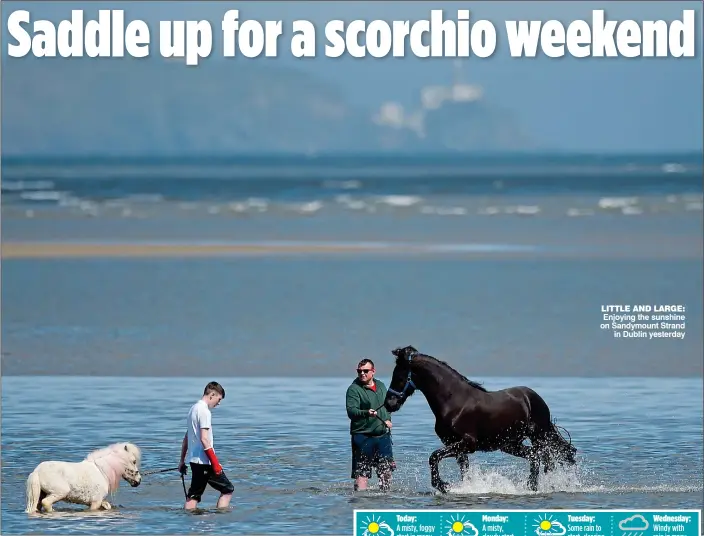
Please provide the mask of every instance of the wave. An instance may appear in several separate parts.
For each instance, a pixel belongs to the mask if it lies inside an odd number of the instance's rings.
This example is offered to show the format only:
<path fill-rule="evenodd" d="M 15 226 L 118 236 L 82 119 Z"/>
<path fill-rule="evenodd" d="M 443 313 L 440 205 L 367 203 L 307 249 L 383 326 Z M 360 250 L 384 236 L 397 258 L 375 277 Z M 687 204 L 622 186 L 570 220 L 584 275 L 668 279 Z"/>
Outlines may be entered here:
<path fill-rule="evenodd" d="M 20 181 L 2 180 L 1 187 L 2 192 L 17 192 L 31 190 L 51 190 L 55 188 L 55 184 L 51 181 L 35 180 L 18 180 Z"/>
<path fill-rule="evenodd" d="M 43 210 L 57 215 L 57 208 L 79 216 L 103 214 L 109 216 L 149 218 L 168 214 L 176 216 L 189 212 L 221 217 L 248 216 L 267 213 L 279 216 L 284 214 L 305 217 L 316 217 L 323 214 L 352 212 L 388 215 L 393 213 L 431 217 L 506 216 L 515 217 L 610 217 L 618 215 L 628 217 L 703 212 L 704 194 L 694 192 L 648 196 L 533 196 L 529 199 L 512 198 L 513 203 L 502 203 L 501 196 L 443 195 L 413 195 L 404 193 L 401 188 L 393 193 L 378 195 L 360 190 L 350 193 L 310 191 L 296 188 L 283 192 L 272 192 L 272 196 L 252 195 L 231 197 L 225 192 L 219 197 L 188 198 L 182 199 L 159 193 L 135 193 L 115 195 L 100 189 L 82 195 L 73 188 L 15 190 L 12 195 L 3 195 L 3 208 L 17 207 L 26 210 L 7 214 L 28 217 L 40 216 Z"/>
<path fill-rule="evenodd" d="M 103 162 L 4 163 L 2 192 L 12 195 L 20 192 L 62 190 L 80 198 L 103 199 L 127 198 L 136 201 L 231 201 L 251 197 L 298 201 L 303 197 L 326 199 L 351 192 L 376 198 L 380 204 L 405 207 L 420 202 L 414 198 L 436 196 L 507 196 L 584 194 L 601 196 L 608 206 L 609 199 L 649 195 L 677 195 L 702 193 L 702 167 L 699 161 L 665 161 L 642 163 L 585 160 L 567 165 L 556 158 L 513 163 L 506 159 L 482 163 L 481 158 L 459 162 L 449 157 L 421 163 L 414 159 L 398 158 L 376 166 L 365 166 L 363 159 L 352 162 L 334 159 L 297 162 L 228 163 L 224 162 L 187 162 L 180 165 L 177 159 L 141 163 L 121 161 L 110 164 Z"/>
<path fill-rule="evenodd" d="M 420 196 L 402 195 L 387 195 L 385 196 L 380 196 L 376 198 L 377 203 L 381 204 L 385 204 L 394 207 L 410 207 L 419 203 L 424 199 Z"/>
<path fill-rule="evenodd" d="M 39 190 L 35 191 L 24 191 L 20 194 L 20 198 L 28 201 L 49 202 L 60 202 L 71 195 L 67 192 L 52 190 Z"/>

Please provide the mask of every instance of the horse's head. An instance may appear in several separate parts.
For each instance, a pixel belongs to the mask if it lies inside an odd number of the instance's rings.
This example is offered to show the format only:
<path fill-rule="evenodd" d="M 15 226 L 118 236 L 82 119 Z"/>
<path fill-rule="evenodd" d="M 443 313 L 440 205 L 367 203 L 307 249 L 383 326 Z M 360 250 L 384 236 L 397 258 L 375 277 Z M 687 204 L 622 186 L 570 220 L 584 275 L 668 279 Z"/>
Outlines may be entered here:
<path fill-rule="evenodd" d="M 400 359 L 404 359 L 409 361 L 419 352 L 414 347 L 409 345 L 410 346 L 395 348 L 391 353 L 395 356 Z"/>
<path fill-rule="evenodd" d="M 140 471 L 141 459 L 141 451 L 137 446 L 131 443 L 124 443 L 122 451 L 119 451 L 121 456 L 124 461 L 124 469 L 121 477 L 133 487 L 136 487 L 140 485 L 142 479 Z"/>
<path fill-rule="evenodd" d="M 384 405 L 389 412 L 394 412 L 400 409 L 408 397 L 412 395 L 416 389 L 415 385 L 412 378 L 412 360 L 419 353 L 413 346 L 409 346 L 402 348 L 397 348 L 391 351 L 396 358 L 396 365 L 393 371 L 391 381 L 388 387 Z"/>

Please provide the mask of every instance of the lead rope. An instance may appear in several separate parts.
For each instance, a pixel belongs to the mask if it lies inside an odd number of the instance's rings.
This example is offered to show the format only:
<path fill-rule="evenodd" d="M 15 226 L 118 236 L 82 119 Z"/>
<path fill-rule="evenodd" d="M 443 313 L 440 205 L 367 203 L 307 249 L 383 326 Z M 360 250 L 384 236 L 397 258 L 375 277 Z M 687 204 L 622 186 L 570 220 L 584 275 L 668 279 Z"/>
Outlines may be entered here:
<path fill-rule="evenodd" d="M 179 467 L 172 467 L 174 468 L 169 468 L 157 470 L 148 471 L 141 473 L 144 475 L 149 475 L 169 472 L 179 470 Z M 187 490 L 185 484 L 185 478 L 182 472 L 180 475 L 185 498 L 188 500 Z"/>
<path fill-rule="evenodd" d="M 375 413 L 375 415 L 374 416 L 382 422 L 387 431 L 391 431 L 390 430 L 388 426 L 384 420 L 377 414 L 379 413 Z M 379 407 L 375 409 L 375 412 L 379 412 L 377 411 L 382 408 L 384 406 L 383 402 Z"/>
<path fill-rule="evenodd" d="M 169 468 L 157 470 L 142 472 L 142 475 L 147 475 L 163 473 L 168 472 L 175 471 L 179 469 L 179 467 L 172 467 L 174 468 Z"/>
<path fill-rule="evenodd" d="M 385 428 L 386 428 L 386 433 L 391 433 L 391 430 L 383 419 L 377 414 L 374 415 L 383 423 Z M 395 470 L 396 465 L 394 460 L 393 462 L 392 460 L 392 470 Z M 377 411 L 382 408 L 385 405 L 382 403 L 379 407 L 374 410 Z M 393 445 L 393 439 L 391 436 L 390 440 Z"/>

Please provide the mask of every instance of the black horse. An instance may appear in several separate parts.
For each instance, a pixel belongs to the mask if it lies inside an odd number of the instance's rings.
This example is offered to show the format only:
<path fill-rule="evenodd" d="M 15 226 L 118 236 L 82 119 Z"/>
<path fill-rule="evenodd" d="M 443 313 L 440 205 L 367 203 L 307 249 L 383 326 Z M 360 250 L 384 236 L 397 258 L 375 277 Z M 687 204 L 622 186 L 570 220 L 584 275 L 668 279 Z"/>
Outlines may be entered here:
<path fill-rule="evenodd" d="M 498 450 L 530 461 L 529 485 L 532 491 L 537 491 L 538 476 L 541 462 L 546 473 L 554 469 L 556 461 L 562 465 L 575 465 L 577 449 L 563 438 L 551 420 L 550 411 L 545 401 L 529 387 L 516 387 L 490 392 L 479 384 L 469 380 L 445 363 L 431 356 L 420 353 L 411 346 L 392 350 L 397 359 L 384 404 L 390 412 L 398 411 L 417 388 L 424 394 L 436 419 L 435 432 L 445 446 L 433 452 L 429 459 L 432 486 L 445 494 L 449 485 L 439 477 L 439 463 L 443 458 L 456 457 L 464 480 L 468 467 L 468 455 L 478 451 L 488 452 Z M 526 439 L 530 440 L 530 447 L 523 444 Z"/>

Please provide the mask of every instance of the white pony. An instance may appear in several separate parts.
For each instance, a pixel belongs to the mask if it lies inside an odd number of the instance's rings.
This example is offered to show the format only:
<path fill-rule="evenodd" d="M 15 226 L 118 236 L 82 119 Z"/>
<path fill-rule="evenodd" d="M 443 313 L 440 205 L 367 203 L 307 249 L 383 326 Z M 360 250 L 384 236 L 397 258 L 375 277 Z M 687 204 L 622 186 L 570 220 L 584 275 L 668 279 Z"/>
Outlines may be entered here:
<path fill-rule="evenodd" d="M 133 443 L 115 443 L 105 448 L 93 451 L 81 462 L 46 461 L 39 464 L 29 476 L 26 485 L 26 513 L 36 513 L 42 506 L 45 512 L 52 512 L 54 502 L 62 501 L 89 506 L 90 510 L 111 509 L 111 505 L 104 499 L 108 494 L 117 491 L 121 477 L 133 487 L 139 486 L 141 482 L 140 466 L 141 462 L 141 450 Z"/>

